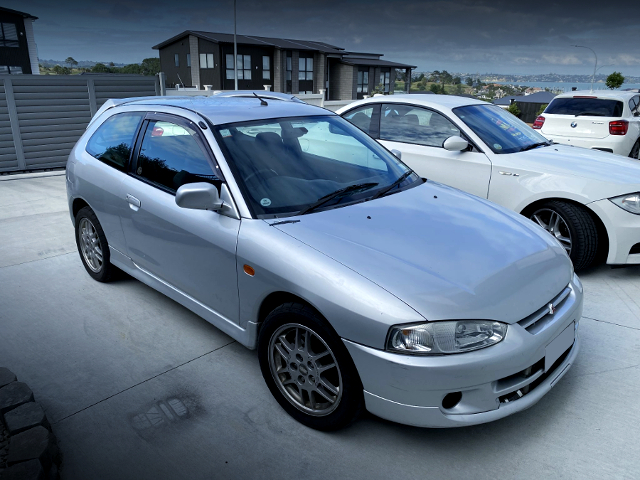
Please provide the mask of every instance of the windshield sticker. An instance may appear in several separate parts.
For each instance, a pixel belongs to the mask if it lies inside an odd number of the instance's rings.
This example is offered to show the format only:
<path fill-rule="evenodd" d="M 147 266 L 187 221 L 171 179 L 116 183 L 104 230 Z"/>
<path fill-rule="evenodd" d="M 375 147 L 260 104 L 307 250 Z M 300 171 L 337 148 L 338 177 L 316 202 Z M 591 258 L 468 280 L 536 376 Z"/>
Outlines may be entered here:
<path fill-rule="evenodd" d="M 502 148 L 502 146 L 501 145 L 496 143 L 496 144 L 493 145 L 496 150 L 501 150 Z"/>
<path fill-rule="evenodd" d="M 230 131 L 228 129 L 224 129 L 220 130 L 221 137 L 230 137 L 231 135 Z"/>
<path fill-rule="evenodd" d="M 260 200 L 260 204 L 264 207 L 267 207 L 271 205 L 271 200 L 268 198 L 263 198 Z"/>

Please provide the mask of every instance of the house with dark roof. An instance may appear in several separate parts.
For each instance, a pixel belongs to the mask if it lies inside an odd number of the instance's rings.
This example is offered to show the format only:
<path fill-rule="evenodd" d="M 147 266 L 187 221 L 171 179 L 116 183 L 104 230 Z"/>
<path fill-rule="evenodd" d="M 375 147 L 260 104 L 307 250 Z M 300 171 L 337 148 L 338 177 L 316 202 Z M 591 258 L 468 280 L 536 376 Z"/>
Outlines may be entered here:
<path fill-rule="evenodd" d="M 0 74 L 39 74 L 39 68 L 35 41 L 32 24 L 36 17 L 27 13 L 0 7 Z"/>
<path fill-rule="evenodd" d="M 494 104 L 506 109 L 512 103 L 516 103 L 521 112 L 519 118 L 528 123 L 533 123 L 542 107 L 550 103 L 556 95 L 546 91 L 542 91 L 529 95 L 507 96 L 493 101 Z"/>
<path fill-rule="evenodd" d="M 266 86 L 273 91 L 293 94 L 318 93 L 324 88 L 326 100 L 348 100 L 362 98 L 378 86 L 385 92 L 392 92 L 397 69 L 405 69 L 408 79 L 414 66 L 381 59 L 382 54 L 347 52 L 343 48 L 321 42 L 242 35 L 237 35 L 237 64 L 238 86 L 239 90 L 262 89 Z M 161 67 L 170 85 L 196 86 L 201 89 L 209 85 L 214 90 L 233 90 L 235 83 L 233 34 L 217 33 L 187 30 L 153 47 L 159 51 Z"/>

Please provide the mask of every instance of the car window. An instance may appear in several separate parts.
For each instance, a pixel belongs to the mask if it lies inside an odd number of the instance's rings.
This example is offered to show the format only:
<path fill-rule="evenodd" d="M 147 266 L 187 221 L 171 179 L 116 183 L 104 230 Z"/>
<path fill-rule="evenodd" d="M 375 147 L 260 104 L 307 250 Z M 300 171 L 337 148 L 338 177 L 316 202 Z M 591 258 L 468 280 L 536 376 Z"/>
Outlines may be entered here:
<path fill-rule="evenodd" d="M 576 96 L 571 98 L 554 98 L 545 110 L 545 113 L 550 114 L 584 116 L 621 117 L 623 112 L 623 102 L 615 100 Z"/>
<path fill-rule="evenodd" d="M 382 106 L 380 125 L 380 139 L 384 140 L 438 147 L 442 147 L 445 140 L 452 136 L 460 136 L 460 130 L 445 117 L 437 112 L 423 108 L 404 105 L 387 104 Z"/>
<path fill-rule="evenodd" d="M 350 111 L 342 117 L 344 118 L 363 131 L 368 134 L 371 134 L 371 121 L 373 114 L 374 110 L 374 106 L 363 106 Z"/>
<path fill-rule="evenodd" d="M 144 116 L 144 113 L 139 113 L 123 113 L 114 115 L 108 118 L 96 131 L 89 140 L 86 147 L 86 151 L 94 157 L 120 170 L 124 170 L 129 160 L 135 135 Z"/>
<path fill-rule="evenodd" d="M 196 139 L 196 131 L 187 126 L 164 121 L 149 121 L 146 127 L 137 162 L 136 174 L 174 193 L 181 186 L 188 183 L 201 182 L 208 182 L 219 185 L 220 179 L 213 172 L 207 156 Z"/>

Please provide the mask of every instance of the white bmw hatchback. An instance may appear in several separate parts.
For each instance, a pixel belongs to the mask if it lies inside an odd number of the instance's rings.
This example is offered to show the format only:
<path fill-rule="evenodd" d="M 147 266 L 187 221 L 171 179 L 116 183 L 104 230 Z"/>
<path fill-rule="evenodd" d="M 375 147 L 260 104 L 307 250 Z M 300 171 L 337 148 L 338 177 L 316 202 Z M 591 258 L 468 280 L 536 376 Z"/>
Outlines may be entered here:
<path fill-rule="evenodd" d="M 391 150 L 400 151 L 403 161 L 423 177 L 461 189 L 509 208 L 533 220 L 550 233 L 563 245 L 577 270 L 591 265 L 601 256 L 610 265 L 640 264 L 640 162 L 605 152 L 554 144 L 514 116 L 499 107 L 477 100 L 457 96 L 412 94 L 408 95 L 378 96 L 355 102 L 337 112 Z"/>
<path fill-rule="evenodd" d="M 640 152 L 640 94 L 626 91 L 575 91 L 555 97 L 533 124 L 533 128 L 538 130 L 548 139 L 558 143 L 605 151 L 638 159 Z"/>

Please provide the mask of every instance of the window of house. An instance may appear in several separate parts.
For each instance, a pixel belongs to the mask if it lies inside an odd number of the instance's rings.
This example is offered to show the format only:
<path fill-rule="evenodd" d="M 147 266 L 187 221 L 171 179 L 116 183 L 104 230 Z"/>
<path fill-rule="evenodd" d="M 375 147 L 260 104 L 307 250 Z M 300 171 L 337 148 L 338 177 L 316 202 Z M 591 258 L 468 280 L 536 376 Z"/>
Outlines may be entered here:
<path fill-rule="evenodd" d="M 0 46 L 5 47 L 19 47 L 18 34 L 16 24 L 12 23 L 0 23 Z"/>
<path fill-rule="evenodd" d="M 214 173 L 206 155 L 196 139 L 197 132 L 187 126 L 165 121 L 150 121 L 147 125 L 138 158 L 136 174 L 165 189 L 174 192 L 181 186 L 188 183 L 201 182 L 219 183 L 219 179 Z"/>
<path fill-rule="evenodd" d="M 191 61 L 190 54 L 189 52 L 186 56 L 187 60 L 187 67 L 191 67 Z"/>
<path fill-rule="evenodd" d="M 179 67 L 179 54 L 176 53 L 174 56 L 174 62 L 176 67 Z"/>
<path fill-rule="evenodd" d="M 237 75 L 239 80 L 251 80 L 251 55 L 237 55 Z M 226 79 L 235 79 L 234 73 L 233 62 L 233 54 L 226 54 Z"/>
<path fill-rule="evenodd" d="M 268 56 L 264 56 L 262 57 L 263 61 L 263 79 L 267 80 L 271 80 L 270 61 L 270 57 Z"/>
<path fill-rule="evenodd" d="M 211 53 L 201 53 L 200 56 L 200 68 L 203 69 L 210 69 L 214 68 L 214 55 Z M 234 64 L 233 63 L 233 60 L 232 59 L 230 65 Z M 234 78 L 233 75 L 232 78 Z"/>
<path fill-rule="evenodd" d="M 380 139 L 384 140 L 415 144 L 436 147 L 442 147 L 445 140 L 452 136 L 460 136 L 460 130 L 443 115 L 431 110 L 404 105 L 383 105 L 381 110 L 380 127 Z"/>
<path fill-rule="evenodd" d="M 368 68 L 364 69 L 359 69 L 357 75 L 357 94 L 364 95 L 368 94 L 369 76 L 369 69 Z M 362 98 L 361 96 L 358 98 Z"/>
<path fill-rule="evenodd" d="M 9 67 L 7 66 L 1 66 L 0 64 L 0 74 L 9 74 Z"/>
<path fill-rule="evenodd" d="M 299 57 L 299 80 L 313 80 L 313 58 L 307 58 Z"/>
<path fill-rule="evenodd" d="M 114 115 L 105 121 L 96 131 L 87 143 L 86 150 L 92 156 L 120 170 L 124 170 L 129 160 L 134 138 L 144 114 L 135 112 L 137 113 L 123 113 Z"/>
<path fill-rule="evenodd" d="M 286 93 L 292 93 L 292 53 L 291 51 L 287 51 L 286 56 L 286 78 L 285 76 L 286 84 Z"/>
<path fill-rule="evenodd" d="M 380 76 L 380 80 L 379 84 L 382 85 L 383 91 L 383 92 L 388 94 L 389 93 L 390 81 L 390 71 L 381 71 Z"/>

